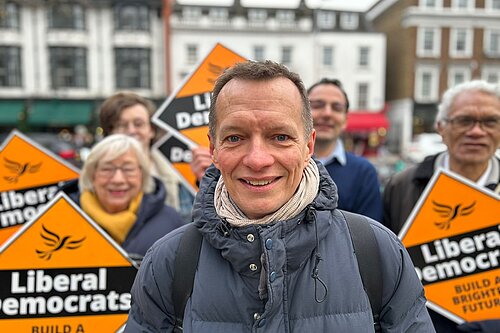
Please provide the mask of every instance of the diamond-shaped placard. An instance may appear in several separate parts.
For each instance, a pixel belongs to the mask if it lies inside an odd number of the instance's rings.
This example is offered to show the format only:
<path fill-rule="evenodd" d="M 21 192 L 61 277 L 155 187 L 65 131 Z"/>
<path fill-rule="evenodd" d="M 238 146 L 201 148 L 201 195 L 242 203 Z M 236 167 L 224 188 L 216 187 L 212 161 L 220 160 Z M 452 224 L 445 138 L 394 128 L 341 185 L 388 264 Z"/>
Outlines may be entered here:
<path fill-rule="evenodd" d="M 0 332 L 94 332 L 115 333 L 125 324 L 130 306 L 130 291 L 137 269 L 124 251 L 96 224 L 91 220 L 64 193 L 59 193 L 42 211 L 39 216 L 28 222 L 5 243 L 0 250 L 0 328 Z"/>
<path fill-rule="evenodd" d="M 0 245 L 24 224 L 34 217 L 41 208 L 54 197 L 58 189 L 58 183 L 78 178 L 79 174 L 78 169 L 16 130 L 13 130 L 0 147 Z"/>
<path fill-rule="evenodd" d="M 434 175 L 399 235 L 410 255 L 425 289 L 429 307 L 456 322 L 472 321 L 498 318 L 498 289 L 500 285 L 500 271 L 499 267 L 500 257 L 500 198 L 496 193 L 480 187 L 466 179 L 444 170 L 440 170 Z"/>

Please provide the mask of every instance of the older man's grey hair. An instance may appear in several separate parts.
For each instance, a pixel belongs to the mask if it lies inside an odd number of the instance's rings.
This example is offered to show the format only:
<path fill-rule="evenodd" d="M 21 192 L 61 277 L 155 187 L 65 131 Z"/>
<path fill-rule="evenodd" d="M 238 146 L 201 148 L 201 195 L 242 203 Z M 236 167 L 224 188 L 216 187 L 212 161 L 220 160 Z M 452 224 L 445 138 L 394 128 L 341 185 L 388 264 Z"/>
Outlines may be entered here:
<path fill-rule="evenodd" d="M 479 91 L 500 98 L 500 86 L 497 84 L 489 83 L 485 81 L 481 80 L 475 80 L 471 81 L 467 81 L 463 83 L 457 85 L 450 88 L 444 92 L 441 102 L 438 107 L 438 112 L 436 116 L 435 123 L 436 128 L 439 123 L 447 119 L 450 112 L 452 104 L 457 96 L 466 91 Z"/>
<path fill-rule="evenodd" d="M 136 157 L 142 172 L 142 191 L 145 193 L 151 193 L 154 189 L 154 181 L 150 172 L 150 165 L 148 156 L 140 142 L 135 138 L 122 134 L 114 134 L 104 138 L 103 140 L 93 146 L 82 168 L 79 180 L 79 188 L 81 192 L 86 191 L 94 192 L 93 181 L 96 170 L 99 164 L 110 162 L 118 158 L 127 152 L 132 151 Z"/>

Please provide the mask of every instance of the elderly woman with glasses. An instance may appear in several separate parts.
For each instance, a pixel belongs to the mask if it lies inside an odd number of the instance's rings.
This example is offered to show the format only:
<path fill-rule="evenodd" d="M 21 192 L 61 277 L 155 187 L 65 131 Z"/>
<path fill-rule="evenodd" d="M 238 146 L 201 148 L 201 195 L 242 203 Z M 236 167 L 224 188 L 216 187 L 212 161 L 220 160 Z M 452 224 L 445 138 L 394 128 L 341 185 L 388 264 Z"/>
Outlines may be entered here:
<path fill-rule="evenodd" d="M 62 188 L 77 204 L 119 244 L 133 257 L 142 257 L 150 246 L 159 238 L 183 224 L 181 216 L 171 207 L 165 204 L 166 191 L 161 182 L 151 176 L 147 155 L 139 141 L 129 136 L 122 134 L 115 134 L 107 137 L 93 147 L 83 166 L 77 187 L 75 182 Z"/>

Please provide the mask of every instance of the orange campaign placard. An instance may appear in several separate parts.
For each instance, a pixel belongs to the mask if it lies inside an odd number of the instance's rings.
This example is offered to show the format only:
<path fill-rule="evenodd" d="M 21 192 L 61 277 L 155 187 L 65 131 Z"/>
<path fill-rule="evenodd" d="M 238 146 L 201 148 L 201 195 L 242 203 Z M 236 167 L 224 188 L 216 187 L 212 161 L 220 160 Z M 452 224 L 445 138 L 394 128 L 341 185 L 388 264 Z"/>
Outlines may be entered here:
<path fill-rule="evenodd" d="M 126 322 L 131 299 L 130 290 L 137 272 L 137 266 L 118 245 L 96 224 L 81 211 L 62 191 L 49 202 L 38 217 L 28 222 L 9 239 L 0 250 L 0 332 L 32 333 L 51 332 L 57 333 L 96 332 L 111 333 L 118 332 Z"/>
<path fill-rule="evenodd" d="M 174 151 L 187 150 L 199 145 L 208 147 L 208 118 L 211 94 L 216 79 L 225 69 L 239 62 L 245 61 L 246 59 L 218 43 L 200 63 L 178 88 L 160 107 L 151 120 L 160 127 L 167 131 L 168 137 L 155 143 L 154 147 L 159 148 L 168 159 L 173 147 Z M 190 160 L 183 159 L 182 161 L 169 160 L 174 167 L 184 179 L 194 195 L 197 189 L 196 179 L 192 173 L 189 164 Z"/>
<path fill-rule="evenodd" d="M 25 223 L 35 216 L 42 208 L 48 202 L 57 194 L 58 183 L 78 178 L 79 170 L 40 145 L 30 139 L 17 130 L 13 130 L 5 140 L 0 147 L 0 245 L 4 242 Z"/>
<path fill-rule="evenodd" d="M 500 196 L 492 191 L 478 186 L 468 180 L 448 171 L 441 169 L 434 175 L 402 230 L 399 236 L 411 257 L 418 275 L 424 286 L 429 307 L 456 322 L 484 320 L 497 318 L 500 311 Z"/>

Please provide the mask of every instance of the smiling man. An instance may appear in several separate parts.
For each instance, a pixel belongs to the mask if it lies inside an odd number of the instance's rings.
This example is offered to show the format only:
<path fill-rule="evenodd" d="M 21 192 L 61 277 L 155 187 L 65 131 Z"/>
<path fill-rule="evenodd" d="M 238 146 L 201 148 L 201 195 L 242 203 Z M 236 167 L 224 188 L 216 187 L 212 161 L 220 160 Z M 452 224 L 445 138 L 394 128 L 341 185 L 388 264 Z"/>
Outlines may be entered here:
<path fill-rule="evenodd" d="M 324 78 L 311 86 L 308 90 L 314 125 L 316 132 L 315 155 L 325 166 L 337 187 L 339 197 L 338 202 L 338 208 L 368 216 L 378 221 L 382 221 L 382 202 L 379 183 L 376 169 L 369 161 L 364 158 L 345 151 L 341 136 L 347 125 L 347 113 L 349 109 L 349 102 L 348 97 L 340 81 L 335 79 Z"/>
<path fill-rule="evenodd" d="M 337 209 L 337 195 L 334 184 L 322 164 L 313 159 L 315 136 L 310 108 L 305 89 L 299 76 L 280 64 L 267 62 L 242 62 L 227 70 L 218 78 L 213 91 L 209 121 L 210 152 L 214 166 L 210 167 L 201 181 L 193 212 L 194 222 L 166 236 L 155 244 L 146 255 L 132 289 L 132 305 L 125 332 L 201 332 L 205 333 L 282 332 L 374 332 L 374 324 L 370 304 L 361 279 L 349 231 L 343 213 Z M 394 234 L 375 221 L 365 218 L 375 237 L 381 260 L 378 270 L 384 283 L 380 316 L 380 332 L 434 332 L 427 311 L 422 287 L 407 253 Z M 192 292 L 186 305 L 181 330 L 174 316 L 173 279 L 176 268 L 176 253 L 185 231 L 192 227 L 203 236 Z"/>
<path fill-rule="evenodd" d="M 438 167 L 451 171 L 493 191 L 500 194 L 500 160 L 495 156 L 495 152 L 500 145 L 500 91 L 499 86 L 482 81 L 469 81 L 451 88 L 444 93 L 436 118 L 435 126 L 447 147 L 447 151 L 428 157 L 422 162 L 403 171 L 390 179 L 384 189 L 384 224 L 397 234 L 400 230 Z M 481 323 L 466 323 L 461 329 L 465 332 L 500 332 L 500 321 Z M 456 324 L 434 312 L 430 313 L 435 324 L 437 332 L 456 332 Z"/>

